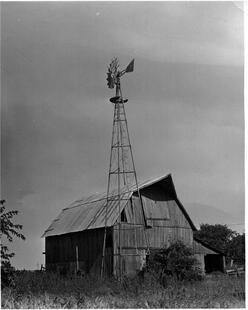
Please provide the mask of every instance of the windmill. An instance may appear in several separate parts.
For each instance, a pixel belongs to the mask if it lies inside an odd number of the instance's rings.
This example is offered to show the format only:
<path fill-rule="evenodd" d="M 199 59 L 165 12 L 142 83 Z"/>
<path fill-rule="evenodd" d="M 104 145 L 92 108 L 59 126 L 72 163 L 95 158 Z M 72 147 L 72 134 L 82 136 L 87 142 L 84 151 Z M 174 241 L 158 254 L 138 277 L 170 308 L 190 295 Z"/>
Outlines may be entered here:
<path fill-rule="evenodd" d="M 142 205 L 142 203 L 138 187 L 137 176 L 135 168 L 131 144 L 130 141 L 127 120 L 124 104 L 129 100 L 124 98 L 123 99 L 121 87 L 121 78 L 125 73 L 133 72 L 134 68 L 134 58 L 124 70 L 119 70 L 119 63 L 117 58 L 114 58 L 108 67 L 107 78 L 107 84 L 110 89 L 115 89 L 115 97 L 110 98 L 110 102 L 114 104 L 114 111 L 112 133 L 111 148 L 109 168 L 108 178 L 107 197 L 105 209 L 105 227 L 103 245 L 101 269 L 101 277 L 103 277 L 106 247 L 106 239 L 108 223 L 108 209 L 111 203 L 116 203 L 118 210 L 118 254 L 117 252 L 118 260 L 119 278 L 121 278 L 123 274 L 123 258 L 126 254 L 122 253 L 122 242 L 121 238 L 123 234 L 121 223 L 122 220 L 121 215 L 121 205 L 126 202 L 122 200 L 127 200 L 128 194 L 131 190 L 137 192 Z M 134 227 L 135 241 L 135 246 L 136 252 L 132 255 L 138 255 L 136 231 Z M 127 193 L 127 195 L 123 195 L 123 193 Z"/>

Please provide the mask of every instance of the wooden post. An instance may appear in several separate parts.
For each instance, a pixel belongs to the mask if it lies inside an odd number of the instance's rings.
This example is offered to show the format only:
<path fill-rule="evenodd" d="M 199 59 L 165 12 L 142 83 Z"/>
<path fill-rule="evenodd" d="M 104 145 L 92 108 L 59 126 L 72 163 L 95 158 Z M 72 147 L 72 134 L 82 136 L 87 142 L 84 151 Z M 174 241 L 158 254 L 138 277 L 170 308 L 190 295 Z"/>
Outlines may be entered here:
<path fill-rule="evenodd" d="M 226 268 L 226 260 L 224 254 L 223 256 L 223 272 L 225 272 Z"/>
<path fill-rule="evenodd" d="M 78 255 L 78 246 L 76 246 L 76 274 L 79 270 L 79 266 Z"/>

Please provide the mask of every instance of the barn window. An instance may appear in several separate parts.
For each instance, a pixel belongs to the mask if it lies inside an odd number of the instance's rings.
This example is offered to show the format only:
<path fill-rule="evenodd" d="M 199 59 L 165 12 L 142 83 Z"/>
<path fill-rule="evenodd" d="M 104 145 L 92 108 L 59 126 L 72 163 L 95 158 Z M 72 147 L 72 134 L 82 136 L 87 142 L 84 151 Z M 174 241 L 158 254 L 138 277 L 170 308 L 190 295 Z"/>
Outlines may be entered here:
<path fill-rule="evenodd" d="M 147 220 L 167 220 L 170 218 L 169 214 L 169 210 L 168 201 L 157 200 L 148 198 L 144 196 L 142 196 L 142 200 L 144 209 L 145 216 Z"/>
<path fill-rule="evenodd" d="M 121 213 L 121 222 L 127 222 L 127 220 L 126 215 L 124 209 Z"/>

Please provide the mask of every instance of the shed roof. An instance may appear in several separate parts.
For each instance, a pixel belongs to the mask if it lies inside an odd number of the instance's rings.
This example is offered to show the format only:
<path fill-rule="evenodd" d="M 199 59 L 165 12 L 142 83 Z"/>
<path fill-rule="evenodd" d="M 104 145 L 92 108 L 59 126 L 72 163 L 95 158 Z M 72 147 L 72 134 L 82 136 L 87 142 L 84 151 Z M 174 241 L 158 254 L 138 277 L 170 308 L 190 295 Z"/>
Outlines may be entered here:
<path fill-rule="evenodd" d="M 90 229 L 100 228 L 105 226 L 105 217 L 107 197 L 106 193 L 92 195 L 78 200 L 77 200 L 62 210 L 58 216 L 51 224 L 41 237 L 44 237 L 58 235 Z M 175 198 L 175 199 L 184 214 L 189 222 L 193 230 L 197 230 L 194 225 L 189 216 L 177 197 L 171 175 L 169 174 L 143 182 L 138 185 L 139 191 L 154 184 L 164 181 L 170 181 Z M 116 222 L 119 214 L 118 199 L 113 199 L 118 196 L 116 191 L 111 193 L 112 201 L 108 204 L 107 221 L 107 227 L 113 226 Z M 136 186 L 132 186 L 128 192 L 125 187 L 121 191 L 121 211 L 123 210 L 128 200 L 136 190 Z"/>
<path fill-rule="evenodd" d="M 207 249 L 211 250 L 212 252 L 216 254 L 220 254 L 224 256 L 226 256 L 226 254 L 222 251 L 221 250 L 216 248 L 201 240 L 194 236 L 194 245 L 198 246 L 201 245 L 201 246 L 206 248 Z M 209 254 L 212 254 L 210 251 Z M 204 251 L 200 251 L 201 253 Z"/>

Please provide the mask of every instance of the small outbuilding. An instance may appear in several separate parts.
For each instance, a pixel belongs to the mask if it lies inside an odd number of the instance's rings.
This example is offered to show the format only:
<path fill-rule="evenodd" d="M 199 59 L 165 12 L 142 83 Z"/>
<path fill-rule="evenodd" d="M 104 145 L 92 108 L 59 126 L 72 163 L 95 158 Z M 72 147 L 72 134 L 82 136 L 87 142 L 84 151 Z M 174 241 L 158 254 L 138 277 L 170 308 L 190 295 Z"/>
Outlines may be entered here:
<path fill-rule="evenodd" d="M 119 207 L 117 207 L 117 199 L 113 199 L 108 207 L 107 216 L 107 235 L 106 239 L 105 272 L 110 275 L 118 276 L 119 268 L 121 259 L 122 272 L 128 275 L 134 274 L 142 268 L 148 249 L 157 249 L 168 246 L 175 241 L 180 240 L 192 248 L 203 272 L 209 272 L 217 270 L 224 271 L 225 261 L 223 254 L 194 238 L 193 234 L 196 228 L 182 204 L 178 199 L 171 175 L 167 175 L 139 184 L 139 190 L 142 202 L 141 204 L 138 194 L 135 190 L 127 192 L 123 190 L 121 194 L 122 199 L 120 207 L 121 215 L 121 221 L 119 225 Z M 64 273 L 79 271 L 86 273 L 100 273 L 104 237 L 106 204 L 107 199 L 106 194 L 97 194 L 76 201 L 62 211 L 43 234 L 45 238 L 45 262 L 47 270 L 56 270 Z"/>

